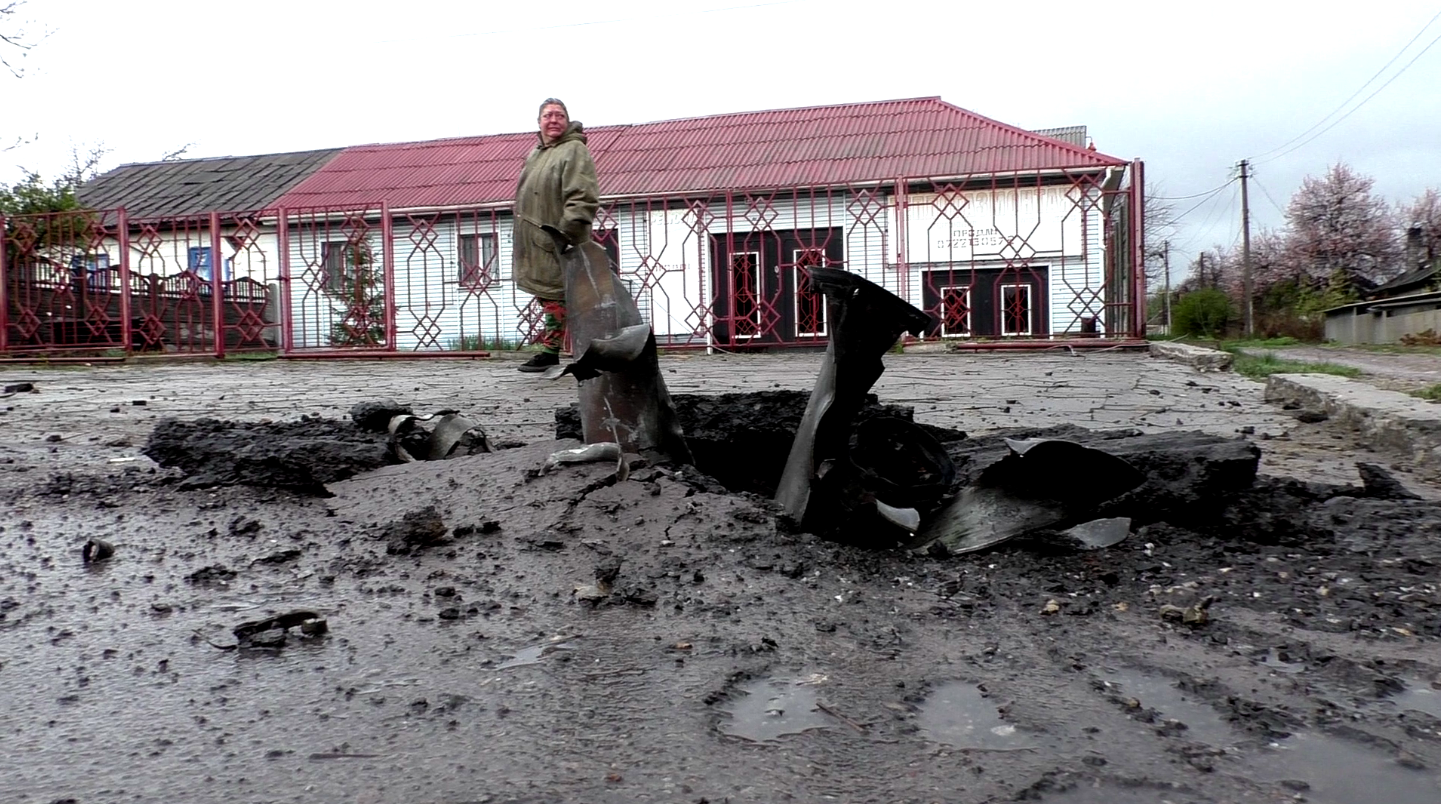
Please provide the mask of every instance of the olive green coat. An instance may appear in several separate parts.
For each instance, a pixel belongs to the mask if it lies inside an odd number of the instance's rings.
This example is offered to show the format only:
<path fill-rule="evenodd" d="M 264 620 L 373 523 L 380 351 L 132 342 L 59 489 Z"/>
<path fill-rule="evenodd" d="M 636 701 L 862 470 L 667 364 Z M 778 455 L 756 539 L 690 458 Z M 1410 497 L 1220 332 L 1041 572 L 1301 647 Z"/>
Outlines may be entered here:
<path fill-rule="evenodd" d="M 565 133 L 552 144 L 539 144 L 527 157 L 520 176 L 515 201 L 512 246 L 513 278 L 519 288 L 541 299 L 564 300 L 565 290 L 561 266 L 554 242 L 540 227 L 545 224 L 558 228 L 575 246 L 590 240 L 593 220 L 598 207 L 598 181 L 580 122 L 572 122 Z"/>

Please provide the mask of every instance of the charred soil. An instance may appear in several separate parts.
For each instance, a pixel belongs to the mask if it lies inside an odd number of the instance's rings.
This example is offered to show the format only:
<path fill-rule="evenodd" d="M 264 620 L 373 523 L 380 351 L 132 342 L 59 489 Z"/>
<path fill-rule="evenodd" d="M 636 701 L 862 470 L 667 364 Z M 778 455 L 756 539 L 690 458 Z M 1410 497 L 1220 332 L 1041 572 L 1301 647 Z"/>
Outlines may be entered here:
<path fill-rule="evenodd" d="M 929 427 L 958 464 L 958 485 L 1006 449 L 1001 437 L 1065 436 L 1113 450 L 1144 470 L 1149 482 L 1100 513 L 1131 516 L 1134 532 L 1117 546 L 1089 551 L 1043 531 L 980 553 L 955 556 L 854 548 L 786 527 L 769 499 L 806 396 L 781 392 L 676 400 L 700 467 L 638 467 L 621 483 L 603 463 L 538 471 L 550 453 L 577 443 L 563 438 L 441 461 L 394 464 L 381 437 L 345 421 L 315 418 L 261 425 L 213 420 L 162 423 L 146 449 L 162 466 L 134 462 L 75 472 L 8 471 L 0 478 L 0 645 L 1 778 L 9 800 L 249 802 L 991 802 L 1434 802 L 1441 799 L 1441 509 L 1368 468 L 1363 485 L 1326 484 L 1254 474 L 1263 441 L 1055 428 L 974 435 Z M 82 545 L 99 538 L 114 552 L 82 562 Z M 870 412 L 909 417 L 909 410 L 875 399 Z"/>

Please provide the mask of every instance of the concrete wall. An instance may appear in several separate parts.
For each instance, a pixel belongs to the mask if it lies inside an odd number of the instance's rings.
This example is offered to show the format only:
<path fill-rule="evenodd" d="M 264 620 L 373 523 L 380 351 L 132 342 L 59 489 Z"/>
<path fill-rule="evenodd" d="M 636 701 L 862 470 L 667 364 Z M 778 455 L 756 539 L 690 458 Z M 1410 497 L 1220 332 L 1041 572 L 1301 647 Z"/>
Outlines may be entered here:
<path fill-rule="evenodd" d="M 1372 311 L 1363 307 L 1348 309 L 1327 315 L 1325 322 L 1325 338 L 1344 345 L 1397 343 L 1404 335 L 1414 335 L 1429 330 L 1441 334 L 1441 303 L 1433 301 L 1410 308 L 1393 308 Z"/>

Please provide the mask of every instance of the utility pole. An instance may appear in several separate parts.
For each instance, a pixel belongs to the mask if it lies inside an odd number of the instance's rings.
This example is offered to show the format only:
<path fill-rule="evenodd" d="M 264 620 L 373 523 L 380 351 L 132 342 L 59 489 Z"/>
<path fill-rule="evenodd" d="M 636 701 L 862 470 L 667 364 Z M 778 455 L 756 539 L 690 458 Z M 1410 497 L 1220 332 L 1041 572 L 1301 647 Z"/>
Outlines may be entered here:
<path fill-rule="evenodd" d="M 1171 298 L 1170 279 L 1169 256 L 1169 240 L 1164 242 L 1163 261 L 1165 276 L 1164 280 L 1166 334 L 1169 338 L 1172 334 Z"/>
<path fill-rule="evenodd" d="M 1253 285 L 1250 246 L 1248 193 L 1248 161 L 1243 159 L 1239 164 L 1239 175 L 1241 184 L 1242 234 L 1242 255 L 1244 310 L 1244 331 L 1247 338 L 1254 337 Z"/>

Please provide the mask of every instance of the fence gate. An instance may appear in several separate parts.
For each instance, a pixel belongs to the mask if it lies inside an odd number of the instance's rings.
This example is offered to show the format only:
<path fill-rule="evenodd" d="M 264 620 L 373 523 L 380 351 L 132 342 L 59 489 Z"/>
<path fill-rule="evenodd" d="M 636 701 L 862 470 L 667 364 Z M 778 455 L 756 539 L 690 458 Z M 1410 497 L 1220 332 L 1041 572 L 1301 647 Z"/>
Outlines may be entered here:
<path fill-rule="evenodd" d="M 123 230 L 123 215 L 117 212 L 76 211 L 0 218 L 0 313 L 0 354 L 18 355 L 125 349 L 131 322 L 123 289 L 123 268 L 112 264 L 105 244 Z"/>
<path fill-rule="evenodd" d="M 281 272 L 287 295 L 288 327 L 286 353 L 366 352 L 385 352 L 393 349 L 395 320 L 389 277 L 391 266 L 390 218 L 382 204 L 363 209 L 325 209 L 281 210 L 278 217 Z"/>

